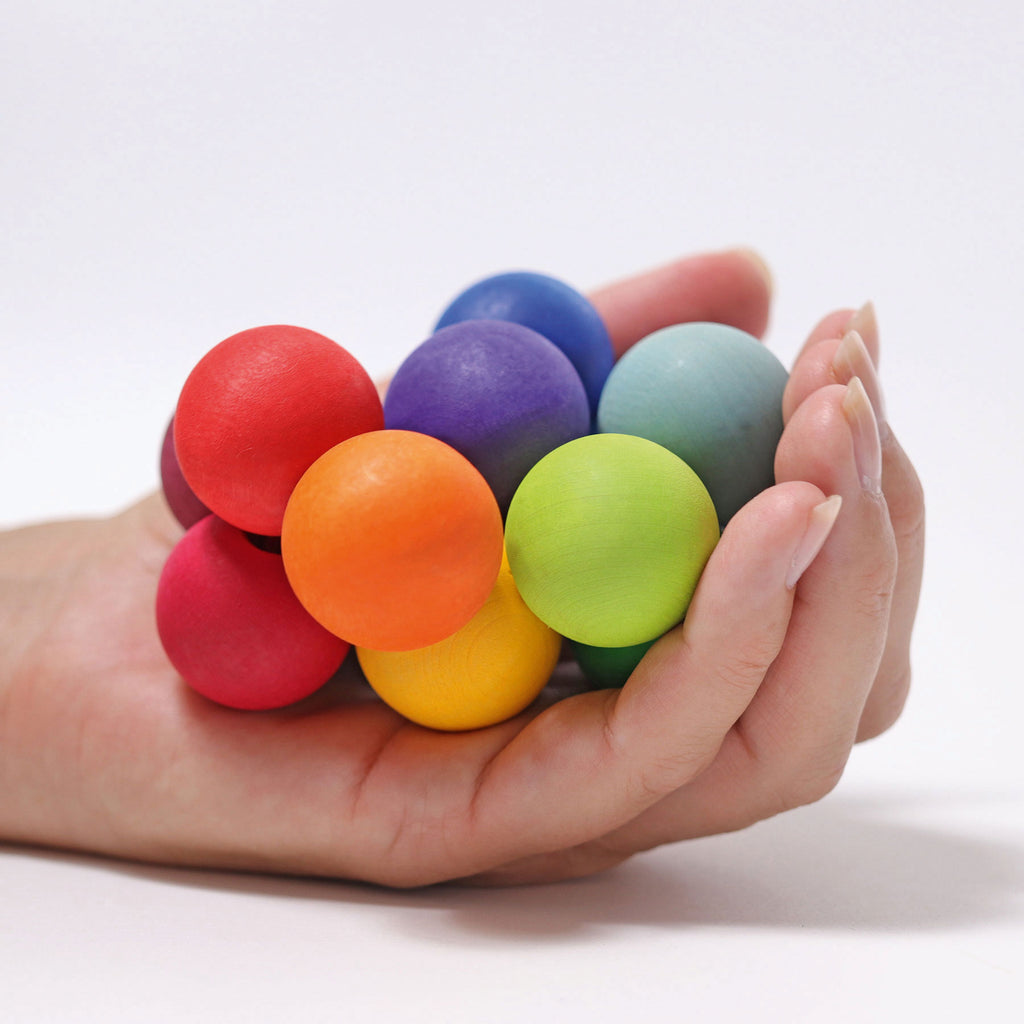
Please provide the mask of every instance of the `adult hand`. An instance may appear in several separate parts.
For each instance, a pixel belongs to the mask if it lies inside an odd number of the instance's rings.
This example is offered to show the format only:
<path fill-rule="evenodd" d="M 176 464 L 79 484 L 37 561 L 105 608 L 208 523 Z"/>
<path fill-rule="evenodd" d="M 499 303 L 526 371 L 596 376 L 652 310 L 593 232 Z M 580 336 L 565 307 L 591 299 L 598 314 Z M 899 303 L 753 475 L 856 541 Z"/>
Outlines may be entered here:
<path fill-rule="evenodd" d="M 789 381 L 776 484 L 733 517 L 708 563 L 684 624 L 657 642 L 623 689 L 583 692 L 553 703 L 542 701 L 513 720 L 474 732 L 444 735 L 410 724 L 371 696 L 358 678 L 344 673 L 308 701 L 278 712 L 235 712 L 190 692 L 167 662 L 156 634 L 153 609 L 160 568 L 181 532 L 158 495 L 111 519 L 38 525 L 0 535 L 0 831 L 3 839 L 167 864 L 321 875 L 407 887 L 458 878 L 483 883 L 542 881 L 592 873 L 655 845 L 739 827 L 822 796 L 835 784 L 856 738 L 876 734 L 894 721 L 906 694 L 909 638 L 920 580 L 922 501 L 915 475 L 887 425 L 879 432 L 863 381 L 881 409 L 871 353 L 878 341 L 870 311 L 834 313 L 815 329 Z M 682 260 L 593 294 L 619 352 L 658 326 L 709 318 L 761 334 L 767 321 L 770 287 L 763 265 L 748 253 L 730 252 Z"/>

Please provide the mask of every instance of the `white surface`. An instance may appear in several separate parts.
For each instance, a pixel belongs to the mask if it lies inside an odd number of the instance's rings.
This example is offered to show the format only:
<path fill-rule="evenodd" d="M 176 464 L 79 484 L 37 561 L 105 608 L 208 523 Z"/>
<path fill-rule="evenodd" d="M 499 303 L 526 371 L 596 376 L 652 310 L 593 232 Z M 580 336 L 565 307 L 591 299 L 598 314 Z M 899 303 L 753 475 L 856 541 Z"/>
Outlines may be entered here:
<path fill-rule="evenodd" d="M 917 463 L 929 495 L 930 545 L 910 707 L 895 730 L 855 751 L 842 786 L 824 802 L 737 834 L 658 851 L 596 880 L 524 891 L 394 894 L 348 885 L 149 869 L 0 847 L 0 1013 L 10 1021 L 549 1020 L 903 1021 L 1019 1020 L 1024 1000 L 1024 755 L 1020 741 L 1021 695 L 1021 322 L 1024 9 L 1018 4 L 868 3 L 646 2 L 530 0 L 497 9 L 437 0 L 430 4 L 236 3 L 39 3 L 8 6 L 0 39 L 0 522 L 113 510 L 155 486 L 157 446 L 180 384 L 196 359 L 221 337 L 260 322 L 298 322 L 336 338 L 379 373 L 410 351 L 454 292 L 486 273 L 518 266 L 551 272 L 585 288 L 685 252 L 740 243 L 757 246 L 773 263 L 778 295 L 768 342 L 786 360 L 821 313 L 872 298 L 879 309 L 891 422 Z"/>

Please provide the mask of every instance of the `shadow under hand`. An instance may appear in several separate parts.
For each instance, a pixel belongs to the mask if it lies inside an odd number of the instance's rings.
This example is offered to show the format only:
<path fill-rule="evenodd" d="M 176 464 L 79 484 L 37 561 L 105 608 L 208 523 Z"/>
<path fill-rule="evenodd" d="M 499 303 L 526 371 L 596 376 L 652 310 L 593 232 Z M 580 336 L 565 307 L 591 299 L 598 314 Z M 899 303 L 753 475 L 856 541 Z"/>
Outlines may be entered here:
<path fill-rule="evenodd" d="M 426 927 L 435 940 L 481 939 L 578 940 L 589 932 L 598 940 L 609 930 L 636 925 L 677 929 L 696 926 L 915 931 L 938 930 L 1019 916 L 1024 905 L 1024 849 L 1011 843 L 909 822 L 931 803 L 955 803 L 958 798 L 914 796 L 901 799 L 833 798 L 737 833 L 687 842 L 647 854 L 603 876 L 572 883 L 492 892 L 447 889 L 450 914 L 414 920 L 415 928 Z M 1019 815 L 1020 800 L 1015 798 L 1012 811 Z"/>
<path fill-rule="evenodd" d="M 254 894 L 260 897 L 334 902 L 341 905 L 373 907 L 390 916 L 394 929 L 415 938 L 455 945 L 599 941 L 631 927 L 679 929 L 717 927 L 881 931 L 930 931 L 1019 918 L 1024 910 L 1024 844 L 955 827 L 961 812 L 988 802 L 1007 806 L 1001 820 L 1020 820 L 1021 796 L 977 798 L 967 795 L 911 794 L 884 798 L 834 796 L 818 804 L 782 815 L 738 833 L 693 840 L 653 851 L 604 874 L 572 882 L 502 889 L 442 885 L 419 890 L 395 891 L 364 884 L 279 876 L 182 869 L 109 861 L 64 852 L 36 850 L 34 855 L 113 870 L 158 883 Z M 923 824 L 937 807 L 943 825 Z"/>

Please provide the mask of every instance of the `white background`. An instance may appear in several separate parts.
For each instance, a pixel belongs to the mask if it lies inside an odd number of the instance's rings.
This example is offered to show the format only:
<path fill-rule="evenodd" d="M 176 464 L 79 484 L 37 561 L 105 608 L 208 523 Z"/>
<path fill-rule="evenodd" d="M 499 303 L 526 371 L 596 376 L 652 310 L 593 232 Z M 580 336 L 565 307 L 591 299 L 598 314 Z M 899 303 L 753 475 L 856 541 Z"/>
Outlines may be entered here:
<path fill-rule="evenodd" d="M 158 445 L 178 389 L 195 360 L 227 334 L 264 322 L 296 322 L 331 336 L 382 373 L 425 337 L 440 310 L 465 284 L 493 271 L 522 267 L 553 273 L 584 289 L 687 252 L 747 243 L 767 256 L 778 291 L 768 343 L 785 361 L 824 311 L 873 299 L 880 315 L 890 420 L 920 469 L 929 496 L 930 544 L 910 706 L 896 729 L 855 751 L 842 785 L 824 802 L 739 833 L 660 850 L 592 881 L 515 891 L 391 893 L 346 884 L 158 870 L 0 846 L 0 1016 L 17 1021 L 518 1020 L 1019 1021 L 1024 1000 L 1024 756 L 1022 752 L 1021 317 L 1024 274 L 1024 10 L 1019 3 L 823 2 L 525 0 L 492 8 L 478 3 L 134 2 L 3 4 L 0 63 L 0 523 L 117 509 L 155 486 Z"/>

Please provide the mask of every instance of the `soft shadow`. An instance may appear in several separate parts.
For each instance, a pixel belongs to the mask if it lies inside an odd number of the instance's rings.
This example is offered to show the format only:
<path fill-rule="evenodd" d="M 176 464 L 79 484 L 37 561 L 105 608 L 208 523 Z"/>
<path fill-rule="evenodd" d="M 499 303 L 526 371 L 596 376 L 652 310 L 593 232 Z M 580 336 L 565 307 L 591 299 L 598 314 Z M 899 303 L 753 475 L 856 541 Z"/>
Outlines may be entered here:
<path fill-rule="evenodd" d="M 590 934 L 599 939 L 609 929 L 636 926 L 675 928 L 732 927 L 858 931 L 933 931 L 1020 918 L 1024 912 L 1024 846 L 899 820 L 920 815 L 930 798 L 880 800 L 837 797 L 763 823 L 741 833 L 687 842 L 639 857 L 607 875 L 562 886 L 462 894 L 442 930 L 449 941 L 457 941 L 459 932 L 474 942 L 483 937 L 553 940 Z M 1019 816 L 1020 798 L 1008 802 Z M 435 920 L 430 922 L 434 939 L 440 938 Z"/>
<path fill-rule="evenodd" d="M 1019 918 L 1024 910 L 1024 845 L 914 822 L 934 812 L 957 821 L 958 814 L 942 814 L 947 806 L 980 804 L 981 799 L 912 794 L 902 798 L 832 797 L 822 803 L 784 815 L 738 833 L 682 843 L 646 854 L 602 875 L 573 882 L 504 889 L 480 889 L 449 885 L 409 891 L 393 891 L 369 885 L 312 879 L 140 865 L 39 850 L 32 855 L 121 873 L 157 883 L 282 898 L 378 907 L 392 911 L 395 928 L 414 937 L 453 944 L 601 941 L 610 932 L 636 927 L 676 929 L 718 927 L 882 931 L 932 931 Z M 1020 814 L 1020 797 L 1005 798 L 1010 814 Z"/>

